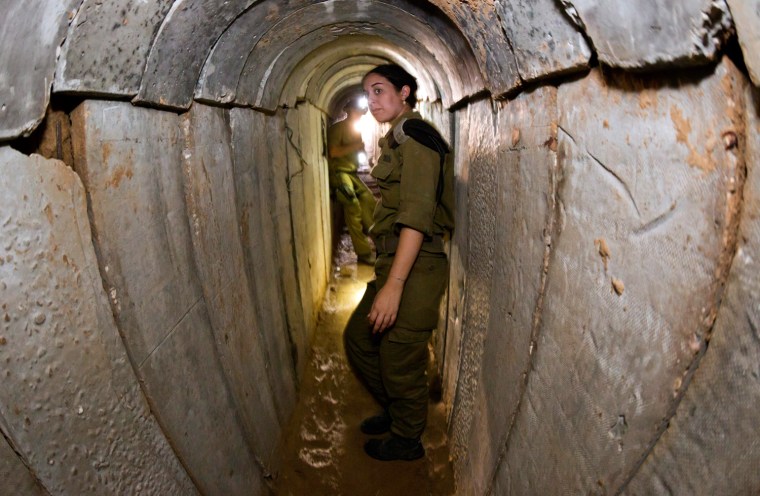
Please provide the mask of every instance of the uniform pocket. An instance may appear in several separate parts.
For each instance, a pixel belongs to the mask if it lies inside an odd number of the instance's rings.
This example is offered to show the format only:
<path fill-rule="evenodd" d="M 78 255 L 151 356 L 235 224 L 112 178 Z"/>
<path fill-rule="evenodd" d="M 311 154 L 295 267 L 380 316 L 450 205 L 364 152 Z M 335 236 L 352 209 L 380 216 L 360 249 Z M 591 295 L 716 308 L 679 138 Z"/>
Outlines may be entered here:
<path fill-rule="evenodd" d="M 386 180 L 389 176 L 393 170 L 394 166 L 392 162 L 388 161 L 379 161 L 375 167 L 371 170 L 370 174 L 377 179 L 382 180 Z"/>
<path fill-rule="evenodd" d="M 428 330 L 409 330 L 398 327 L 394 327 L 390 330 L 387 338 L 389 342 L 405 344 L 427 342 L 431 336 L 432 331 Z"/>
<path fill-rule="evenodd" d="M 448 277 L 448 263 L 446 257 L 433 257 L 419 256 L 406 282 L 397 318 L 396 325 L 403 328 L 417 331 L 433 329 L 437 327 L 439 316 L 439 307 L 442 296 L 445 290 Z"/>

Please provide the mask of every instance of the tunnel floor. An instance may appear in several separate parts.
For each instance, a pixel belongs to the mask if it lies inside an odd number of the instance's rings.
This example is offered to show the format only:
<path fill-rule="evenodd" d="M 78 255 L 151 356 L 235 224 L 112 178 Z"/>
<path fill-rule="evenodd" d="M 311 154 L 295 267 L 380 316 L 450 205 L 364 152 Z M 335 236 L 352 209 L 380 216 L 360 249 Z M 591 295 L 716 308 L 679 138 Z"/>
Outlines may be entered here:
<path fill-rule="evenodd" d="M 427 428 L 422 440 L 426 450 L 426 458 L 411 462 L 382 462 L 371 459 L 363 452 L 363 445 L 369 437 L 361 433 L 358 427 L 362 419 L 379 411 L 377 405 L 352 372 L 346 360 L 342 339 L 343 328 L 362 295 L 366 284 L 372 277 L 372 267 L 357 265 L 348 236 L 343 235 L 335 260 L 333 274 L 320 315 L 312 352 L 304 374 L 301 396 L 283 442 L 280 474 L 274 484 L 275 494 L 283 496 L 324 495 L 381 496 L 450 495 L 454 493 L 453 473 L 448 457 L 447 434 L 444 403 L 431 401 Z"/>

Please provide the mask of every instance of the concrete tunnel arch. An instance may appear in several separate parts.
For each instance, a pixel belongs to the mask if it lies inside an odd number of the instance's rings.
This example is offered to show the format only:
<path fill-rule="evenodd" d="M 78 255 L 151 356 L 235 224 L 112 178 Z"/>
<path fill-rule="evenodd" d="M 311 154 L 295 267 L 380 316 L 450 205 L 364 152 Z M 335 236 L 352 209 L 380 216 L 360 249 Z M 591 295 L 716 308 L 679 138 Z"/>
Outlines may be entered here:
<path fill-rule="evenodd" d="M 148 494 L 264 494 L 277 470 L 275 452 L 280 433 L 297 397 L 302 365 L 330 268 L 322 146 L 317 132 L 332 99 L 356 83 L 367 64 L 390 59 L 416 69 L 429 98 L 420 108 L 453 142 L 457 164 L 458 227 L 451 245 L 452 276 L 437 342 L 457 485 L 461 494 L 754 494 L 760 490 L 754 413 L 760 401 L 759 291 L 758 66 L 756 39 L 760 18 L 740 1 L 684 0 L 676 5 L 581 1 L 450 1 L 164 0 L 152 2 L 11 1 L 0 38 L 0 112 L 2 329 L 0 359 L 6 368 L 0 392 L 0 474 L 23 494 L 122 494 L 138 489 Z M 70 135 L 73 171 L 57 159 Z M 77 101 L 76 109 L 56 107 L 64 97 Z"/>

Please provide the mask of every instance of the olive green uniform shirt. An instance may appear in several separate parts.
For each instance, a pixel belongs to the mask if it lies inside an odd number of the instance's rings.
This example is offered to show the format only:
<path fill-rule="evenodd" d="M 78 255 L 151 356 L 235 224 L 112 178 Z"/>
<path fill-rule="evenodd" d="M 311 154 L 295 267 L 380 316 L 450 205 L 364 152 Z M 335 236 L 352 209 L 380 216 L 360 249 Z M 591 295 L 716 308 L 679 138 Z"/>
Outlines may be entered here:
<path fill-rule="evenodd" d="M 377 165 L 371 170 L 371 175 L 377 179 L 380 190 L 381 198 L 374 212 L 374 222 L 370 234 L 376 238 L 383 236 L 397 236 L 404 225 L 423 233 L 427 241 L 434 235 L 443 236 L 454 228 L 454 175 L 452 154 L 448 153 L 444 162 L 442 176 L 440 155 L 435 151 L 410 138 L 393 150 L 389 145 L 388 140 L 395 126 L 404 119 L 422 119 L 419 113 L 410 111 L 405 113 L 392 122 L 391 129 L 386 136 L 379 141 L 381 152 Z M 441 176 L 444 181 L 441 197 L 437 199 L 438 183 Z"/>
<path fill-rule="evenodd" d="M 335 146 L 344 146 L 362 142 L 362 137 L 360 133 L 354 129 L 348 118 L 347 118 L 329 127 L 327 136 L 328 148 Z M 358 156 L 359 152 L 353 152 L 340 157 L 328 158 L 329 169 L 331 174 L 339 172 L 357 173 L 359 161 Z"/>

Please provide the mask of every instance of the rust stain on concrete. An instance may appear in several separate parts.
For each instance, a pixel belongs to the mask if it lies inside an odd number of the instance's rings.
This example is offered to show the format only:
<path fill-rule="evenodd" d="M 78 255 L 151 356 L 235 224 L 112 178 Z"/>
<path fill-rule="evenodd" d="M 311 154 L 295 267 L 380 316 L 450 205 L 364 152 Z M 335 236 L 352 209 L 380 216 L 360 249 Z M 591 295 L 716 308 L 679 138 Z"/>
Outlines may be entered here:
<path fill-rule="evenodd" d="M 685 119 L 679 108 L 672 104 L 670 110 L 671 119 L 675 125 L 677 141 L 688 145 L 689 141 L 688 137 L 691 130 L 691 126 L 688 120 Z"/>
<path fill-rule="evenodd" d="M 645 110 L 655 107 L 656 108 L 658 102 L 657 93 L 652 90 L 646 89 L 641 91 L 639 95 L 639 105 L 640 109 Z"/>
<path fill-rule="evenodd" d="M 625 289 L 625 287 L 623 281 L 619 279 L 613 277 L 611 281 L 612 285 L 612 289 L 618 296 L 622 295 Z"/>
<path fill-rule="evenodd" d="M 544 146 L 551 150 L 551 151 L 555 152 L 557 151 L 557 147 L 558 141 L 556 137 L 552 136 L 551 136 L 544 142 Z"/>
<path fill-rule="evenodd" d="M 109 181 L 106 182 L 106 187 L 110 186 L 114 188 L 118 188 L 124 178 L 131 179 L 133 176 L 133 171 L 131 167 L 119 166 L 114 169 L 114 170 Z"/>
<path fill-rule="evenodd" d="M 704 138 L 704 150 L 701 154 L 694 145 L 689 141 L 689 134 L 691 131 L 691 126 L 688 120 L 683 115 L 680 109 L 672 104 L 670 110 L 670 115 L 676 130 L 676 137 L 677 141 L 687 146 L 689 153 L 686 159 L 686 163 L 691 166 L 706 172 L 712 172 L 715 168 L 715 162 L 713 158 L 713 153 L 716 143 L 716 138 L 712 130 L 709 130 Z"/>
<path fill-rule="evenodd" d="M 103 164 L 107 164 L 110 158 L 112 145 L 108 142 L 103 142 L 102 147 L 102 160 Z"/>
<path fill-rule="evenodd" d="M 611 257 L 610 251 L 605 239 L 603 238 L 598 238 L 594 240 L 594 244 L 597 248 L 598 252 L 601 257 L 603 261 L 605 272 L 608 268 L 608 262 Z"/>

